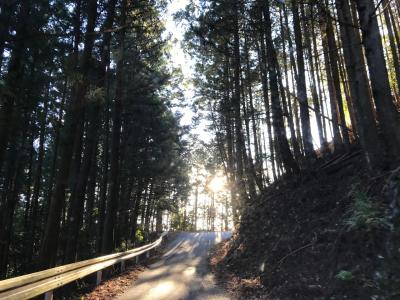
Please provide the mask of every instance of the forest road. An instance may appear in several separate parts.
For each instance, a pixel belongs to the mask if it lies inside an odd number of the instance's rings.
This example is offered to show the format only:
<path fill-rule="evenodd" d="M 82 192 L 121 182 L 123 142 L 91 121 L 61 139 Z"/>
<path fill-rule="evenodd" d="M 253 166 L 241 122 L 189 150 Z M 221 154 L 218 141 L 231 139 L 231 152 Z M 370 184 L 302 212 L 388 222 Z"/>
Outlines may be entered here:
<path fill-rule="evenodd" d="M 231 232 L 199 232 L 195 233 L 183 232 L 178 234 L 169 242 L 165 253 L 159 261 L 149 266 L 149 269 L 142 273 L 134 284 L 126 292 L 115 299 L 120 300 L 193 300 L 207 299 L 220 300 L 230 299 L 226 293 L 216 285 L 213 274 L 209 271 L 207 260 L 210 251 L 213 246 L 221 241 L 230 237 Z"/>

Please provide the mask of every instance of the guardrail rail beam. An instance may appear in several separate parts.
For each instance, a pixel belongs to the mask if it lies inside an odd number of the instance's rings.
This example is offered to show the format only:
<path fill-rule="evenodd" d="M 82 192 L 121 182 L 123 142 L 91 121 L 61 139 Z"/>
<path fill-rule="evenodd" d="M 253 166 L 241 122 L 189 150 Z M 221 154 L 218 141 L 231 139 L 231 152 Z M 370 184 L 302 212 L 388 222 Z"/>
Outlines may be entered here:
<path fill-rule="evenodd" d="M 76 280 L 87 276 L 96 272 L 96 285 L 100 284 L 102 280 L 102 270 L 120 262 L 121 266 L 121 272 L 125 270 L 126 260 L 136 258 L 136 265 L 139 261 L 139 256 L 145 253 L 149 258 L 149 252 L 153 249 L 159 246 L 168 232 L 164 232 L 155 242 L 123 252 L 116 253 L 103 256 L 79 262 L 66 265 L 21 276 L 0 281 L 0 299 L 17 300 L 30 299 L 39 295 L 45 294 L 45 300 L 52 300 L 54 290 Z"/>

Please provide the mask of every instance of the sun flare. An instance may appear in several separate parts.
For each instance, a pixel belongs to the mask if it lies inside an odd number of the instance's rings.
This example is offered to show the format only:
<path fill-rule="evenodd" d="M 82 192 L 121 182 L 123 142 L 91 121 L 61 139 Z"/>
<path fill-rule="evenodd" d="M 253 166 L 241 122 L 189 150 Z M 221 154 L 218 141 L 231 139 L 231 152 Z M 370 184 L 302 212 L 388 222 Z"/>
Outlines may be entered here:
<path fill-rule="evenodd" d="M 210 190 L 214 192 L 215 193 L 222 191 L 225 189 L 226 181 L 224 177 L 220 176 L 216 176 L 210 181 L 209 186 Z"/>

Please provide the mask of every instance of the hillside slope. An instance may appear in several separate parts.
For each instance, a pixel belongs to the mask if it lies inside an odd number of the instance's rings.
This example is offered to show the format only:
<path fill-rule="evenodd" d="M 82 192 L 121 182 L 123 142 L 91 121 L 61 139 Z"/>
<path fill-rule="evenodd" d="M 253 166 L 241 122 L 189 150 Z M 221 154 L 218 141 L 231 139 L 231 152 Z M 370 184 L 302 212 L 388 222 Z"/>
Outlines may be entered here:
<path fill-rule="evenodd" d="M 301 179 L 280 180 L 271 186 L 249 204 L 233 238 L 216 251 L 217 255 L 211 260 L 218 276 L 228 282 L 233 280 L 235 284 L 231 284 L 241 299 L 248 299 L 252 296 L 263 299 L 395 299 L 400 296 L 400 225 L 399 221 L 400 197 L 400 169 L 368 175 L 360 156 L 353 152 L 338 158 L 320 167 L 309 175 Z"/>

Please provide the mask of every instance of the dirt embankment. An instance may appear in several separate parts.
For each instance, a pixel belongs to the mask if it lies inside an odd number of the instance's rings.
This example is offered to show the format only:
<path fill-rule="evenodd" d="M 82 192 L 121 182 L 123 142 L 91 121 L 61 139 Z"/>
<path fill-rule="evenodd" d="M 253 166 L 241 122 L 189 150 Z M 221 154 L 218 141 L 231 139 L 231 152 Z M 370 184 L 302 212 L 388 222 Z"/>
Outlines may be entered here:
<path fill-rule="evenodd" d="M 271 186 L 257 199 L 253 199 L 247 208 L 234 236 L 216 249 L 210 262 L 218 277 L 232 291 L 234 298 L 245 299 L 400 299 L 400 169 L 373 173 L 367 172 L 361 156 L 352 154 L 343 157 L 332 164 L 323 165 L 310 174 L 301 178 L 281 180 Z"/>

